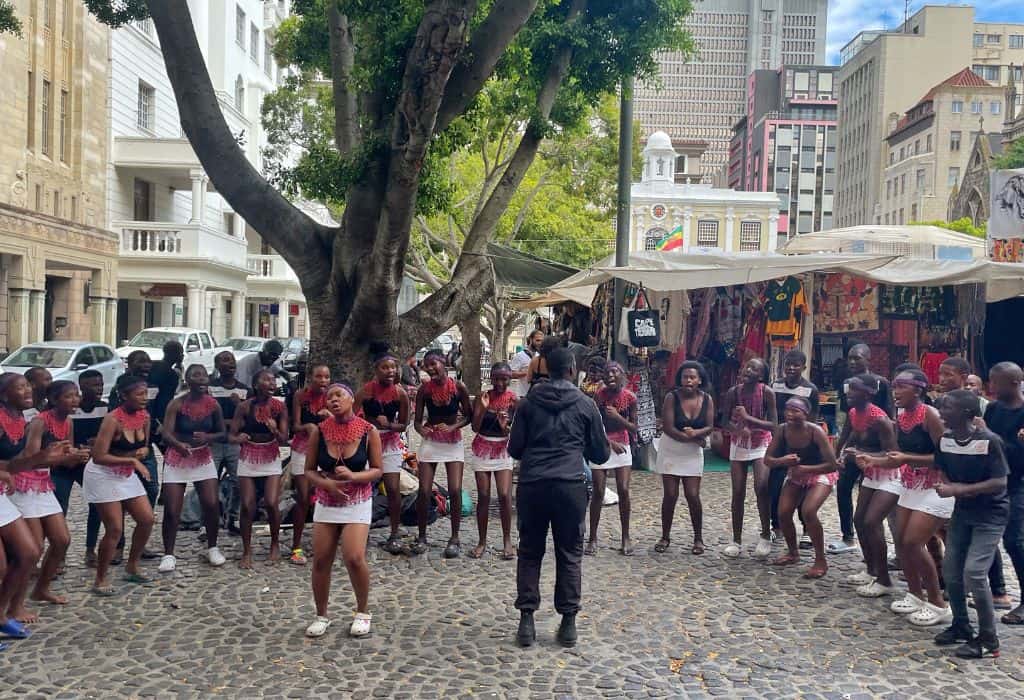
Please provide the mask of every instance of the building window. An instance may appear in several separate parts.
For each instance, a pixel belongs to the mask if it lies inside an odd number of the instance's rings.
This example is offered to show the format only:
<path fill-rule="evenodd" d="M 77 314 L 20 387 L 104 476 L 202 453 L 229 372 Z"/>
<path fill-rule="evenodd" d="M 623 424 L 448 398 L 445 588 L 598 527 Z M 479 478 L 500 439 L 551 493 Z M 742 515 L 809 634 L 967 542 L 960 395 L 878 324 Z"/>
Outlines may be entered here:
<path fill-rule="evenodd" d="M 63 7 L 63 18 L 62 35 L 65 40 L 70 41 L 73 24 L 73 0 L 64 0 Z"/>
<path fill-rule="evenodd" d="M 27 101 L 28 105 L 27 124 L 27 140 L 26 144 L 28 149 L 31 150 L 35 147 L 35 111 L 36 105 L 34 75 L 32 71 L 28 71 L 28 82 Z"/>
<path fill-rule="evenodd" d="M 888 201 L 891 197 L 892 191 L 892 180 L 886 179 L 886 198 Z"/>
<path fill-rule="evenodd" d="M 761 222 L 757 221 L 742 221 L 740 225 L 740 242 L 739 251 L 759 251 L 761 246 Z"/>
<path fill-rule="evenodd" d="M 1024 35 L 1009 35 L 1008 40 L 1008 48 L 1013 49 L 1020 49 L 1024 48 Z"/>
<path fill-rule="evenodd" d="M 999 115 L 1001 112 L 1001 101 L 996 100 L 990 103 L 990 111 L 992 115 Z"/>
<path fill-rule="evenodd" d="M 920 139 L 916 139 L 914 145 L 914 155 L 919 155 L 921 151 L 920 150 Z"/>
<path fill-rule="evenodd" d="M 906 155 L 906 151 L 905 147 L 901 147 L 900 149 L 899 156 L 899 160 L 902 161 L 905 159 Z"/>
<path fill-rule="evenodd" d="M 950 167 L 948 171 L 947 186 L 954 187 L 958 185 L 959 180 L 960 168 L 958 167 Z"/>
<path fill-rule="evenodd" d="M 53 195 L 53 214 L 56 218 L 61 216 L 61 194 L 59 190 L 54 190 Z"/>
<path fill-rule="evenodd" d="M 950 131 L 950 150 L 955 152 L 960 150 L 961 146 L 961 141 L 962 133 L 959 131 Z"/>
<path fill-rule="evenodd" d="M 41 212 L 43 205 L 43 186 L 40 184 L 35 184 L 35 210 Z"/>
<path fill-rule="evenodd" d="M 986 37 L 986 43 L 991 44 L 997 44 L 1001 43 L 1001 35 L 997 34 L 988 34 Z"/>
<path fill-rule="evenodd" d="M 153 131 L 155 123 L 155 88 L 139 80 L 138 91 L 138 103 L 137 126 L 146 131 Z"/>
<path fill-rule="evenodd" d="M 41 109 L 41 120 L 42 132 L 40 144 L 42 154 L 46 155 L 50 155 L 50 144 L 51 116 L 50 112 L 51 96 L 51 83 L 43 79 L 42 84 Z"/>
<path fill-rule="evenodd" d="M 68 128 L 68 92 L 61 89 L 59 111 L 59 157 L 62 162 L 68 162 L 67 151 L 69 137 Z"/>
<path fill-rule="evenodd" d="M 952 111 L 955 115 L 963 112 L 963 108 L 964 104 L 962 100 L 954 100 L 952 103 Z"/>
<path fill-rule="evenodd" d="M 973 47 L 979 47 L 983 46 L 984 42 L 984 34 L 973 34 Z"/>
<path fill-rule="evenodd" d="M 78 207 L 78 201 L 77 196 L 72 195 L 70 198 L 70 213 L 69 218 L 73 221 L 77 221 Z"/>
<path fill-rule="evenodd" d="M 925 185 L 925 169 L 917 169 L 916 174 L 916 188 L 918 192 L 923 189 Z"/>
<path fill-rule="evenodd" d="M 899 219 L 898 223 L 901 225 L 905 224 L 904 208 L 900 208 L 899 211 Z"/>
<path fill-rule="evenodd" d="M 917 213 L 918 209 L 917 204 L 913 204 L 911 207 L 911 222 L 916 222 L 917 220 Z"/>
<path fill-rule="evenodd" d="M 983 110 L 983 103 L 979 100 L 973 100 L 971 103 L 971 114 L 981 114 Z"/>
<path fill-rule="evenodd" d="M 891 150 L 889 154 L 889 163 L 890 165 L 894 164 L 895 160 L 895 151 Z"/>
<path fill-rule="evenodd" d="M 241 7 L 236 5 L 236 42 L 245 50 L 245 35 L 247 23 L 246 18 L 246 14 Z"/>
<path fill-rule="evenodd" d="M 250 58 L 258 64 L 259 58 L 259 50 L 260 44 L 258 27 L 254 23 L 250 25 L 250 44 L 249 48 L 250 52 Z"/>
<path fill-rule="evenodd" d="M 932 136 L 933 135 L 929 134 L 926 137 L 926 151 L 924 152 L 928 153 L 932 152 Z"/>
<path fill-rule="evenodd" d="M 273 71 L 273 66 L 272 45 L 269 39 L 265 38 L 264 43 L 264 69 L 265 73 L 268 77 L 272 77 Z"/>
<path fill-rule="evenodd" d="M 240 74 L 236 79 L 235 84 L 235 94 L 234 96 L 236 109 L 243 114 L 245 113 L 245 88 L 243 79 Z"/>
<path fill-rule="evenodd" d="M 719 243 L 719 222 L 716 220 L 699 220 L 697 227 L 697 245 L 700 247 L 718 247 Z"/>
<path fill-rule="evenodd" d="M 900 194 L 905 194 L 906 181 L 907 177 L 905 173 L 900 176 Z"/>

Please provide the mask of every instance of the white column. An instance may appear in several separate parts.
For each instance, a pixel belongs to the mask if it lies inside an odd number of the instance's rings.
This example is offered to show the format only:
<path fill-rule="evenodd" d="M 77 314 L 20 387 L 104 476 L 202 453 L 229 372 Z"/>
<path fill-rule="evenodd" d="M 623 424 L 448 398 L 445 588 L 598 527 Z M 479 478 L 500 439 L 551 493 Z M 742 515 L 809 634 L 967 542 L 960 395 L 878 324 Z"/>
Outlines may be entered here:
<path fill-rule="evenodd" d="M 205 198 L 206 181 L 207 177 L 204 171 L 199 169 L 194 169 L 189 171 L 191 182 L 191 189 L 192 195 L 190 223 L 202 224 Z"/>
<path fill-rule="evenodd" d="M 204 320 L 206 307 L 205 300 L 205 289 L 200 285 L 193 285 L 189 284 L 187 288 L 186 326 L 193 328 L 205 328 Z"/>
<path fill-rule="evenodd" d="M 44 340 L 45 324 L 45 290 L 30 290 L 29 313 L 29 342 L 37 342 Z"/>
<path fill-rule="evenodd" d="M 223 338 L 225 330 L 224 307 L 224 299 L 223 295 L 217 292 L 209 292 L 209 297 L 208 308 L 212 308 L 212 313 L 211 326 L 209 331 L 214 338 Z"/>
<path fill-rule="evenodd" d="M 248 305 L 245 300 L 245 294 L 241 292 L 234 292 L 232 295 L 232 310 L 230 334 L 233 338 L 245 335 L 245 328 L 246 312 Z"/>
<path fill-rule="evenodd" d="M 98 342 L 109 342 L 106 336 L 107 332 L 107 319 L 106 317 L 108 308 L 107 299 L 100 297 L 89 297 L 89 311 L 91 330 L 90 338 Z"/>
<path fill-rule="evenodd" d="M 693 213 L 693 209 L 690 207 L 685 207 L 683 213 L 683 246 L 684 250 L 689 250 L 692 241 L 691 224 Z"/>
<path fill-rule="evenodd" d="M 732 207 L 728 207 L 726 211 L 725 237 L 724 248 L 725 252 L 732 252 L 737 249 L 734 247 L 734 233 L 735 211 Z"/>
<path fill-rule="evenodd" d="M 118 319 L 118 300 L 115 298 L 106 299 L 107 304 L 105 341 L 113 347 L 117 347 L 119 340 L 117 337 Z"/>
<path fill-rule="evenodd" d="M 246 233 L 246 222 L 236 211 L 234 214 L 234 225 L 235 231 L 233 232 L 234 236 L 242 240 L 247 240 Z"/>
<path fill-rule="evenodd" d="M 29 310 L 30 290 L 24 289 L 9 289 L 8 310 L 8 350 L 12 352 L 19 347 L 29 342 Z"/>
<path fill-rule="evenodd" d="M 289 303 L 287 299 L 283 299 L 279 302 L 278 325 L 278 337 L 289 337 Z"/>
<path fill-rule="evenodd" d="M 778 225 L 779 217 L 778 212 L 773 211 L 773 212 L 769 217 L 769 227 L 767 245 L 767 251 L 776 251 L 779 237 Z"/>

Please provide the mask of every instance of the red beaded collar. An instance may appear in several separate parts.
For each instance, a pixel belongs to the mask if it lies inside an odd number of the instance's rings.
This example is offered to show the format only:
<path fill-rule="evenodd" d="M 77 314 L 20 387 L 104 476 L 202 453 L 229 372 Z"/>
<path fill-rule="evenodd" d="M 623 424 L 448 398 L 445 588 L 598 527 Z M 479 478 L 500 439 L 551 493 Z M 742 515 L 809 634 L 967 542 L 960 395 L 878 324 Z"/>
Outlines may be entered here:
<path fill-rule="evenodd" d="M 327 442 L 344 445 L 357 442 L 375 426 L 360 417 L 354 417 L 353 419 L 343 422 L 335 418 L 331 418 L 322 422 L 319 427 L 323 439 Z"/>

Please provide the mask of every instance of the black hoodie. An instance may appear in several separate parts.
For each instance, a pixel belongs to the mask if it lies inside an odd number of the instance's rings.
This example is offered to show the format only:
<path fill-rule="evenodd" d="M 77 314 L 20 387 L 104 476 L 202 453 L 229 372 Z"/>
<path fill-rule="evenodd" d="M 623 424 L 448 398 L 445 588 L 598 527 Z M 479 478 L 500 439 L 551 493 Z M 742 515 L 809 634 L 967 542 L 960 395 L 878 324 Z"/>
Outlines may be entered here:
<path fill-rule="evenodd" d="M 519 482 L 526 483 L 544 480 L 583 480 L 583 458 L 592 463 L 603 464 L 610 458 L 610 447 L 600 413 L 594 401 L 569 381 L 563 379 L 536 384 L 517 407 L 508 446 L 508 452 L 513 458 L 521 460 Z"/>

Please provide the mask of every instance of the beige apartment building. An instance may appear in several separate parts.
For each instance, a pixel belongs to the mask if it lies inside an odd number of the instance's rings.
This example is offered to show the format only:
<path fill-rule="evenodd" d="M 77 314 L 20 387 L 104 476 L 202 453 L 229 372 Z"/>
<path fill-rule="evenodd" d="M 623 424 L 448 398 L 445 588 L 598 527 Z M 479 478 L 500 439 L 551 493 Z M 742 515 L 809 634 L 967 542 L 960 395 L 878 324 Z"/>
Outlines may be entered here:
<path fill-rule="evenodd" d="M 928 90 L 968 66 L 992 85 L 1004 85 L 1012 70 L 1016 73 L 1024 62 L 1024 25 L 981 23 L 974 22 L 974 8 L 965 6 L 925 6 L 895 30 L 865 32 L 852 39 L 842 51 L 840 68 L 837 78 L 839 110 L 838 118 L 837 181 L 834 222 L 837 227 L 883 223 L 885 211 L 885 170 L 888 166 L 889 148 L 886 138 L 892 130 L 891 114 L 901 115 L 912 109 Z M 964 148 L 970 149 L 969 134 L 964 133 Z"/>
<path fill-rule="evenodd" d="M 0 34 L 0 165 L 0 353 L 10 352 L 21 344 L 45 339 L 114 341 L 117 303 L 117 238 L 105 229 L 107 140 L 108 29 L 94 20 L 78 0 L 14 0 L 15 9 L 23 24 L 22 35 Z"/>
<path fill-rule="evenodd" d="M 1004 88 L 992 85 L 969 68 L 964 69 L 933 87 L 918 103 L 897 120 L 897 115 L 891 115 L 892 130 L 887 138 L 888 152 L 882 174 L 881 199 L 882 223 L 887 225 L 946 219 L 950 193 L 957 188 L 967 167 L 975 137 L 988 124 L 990 129 L 997 129 L 1002 124 L 1006 95 Z"/>

